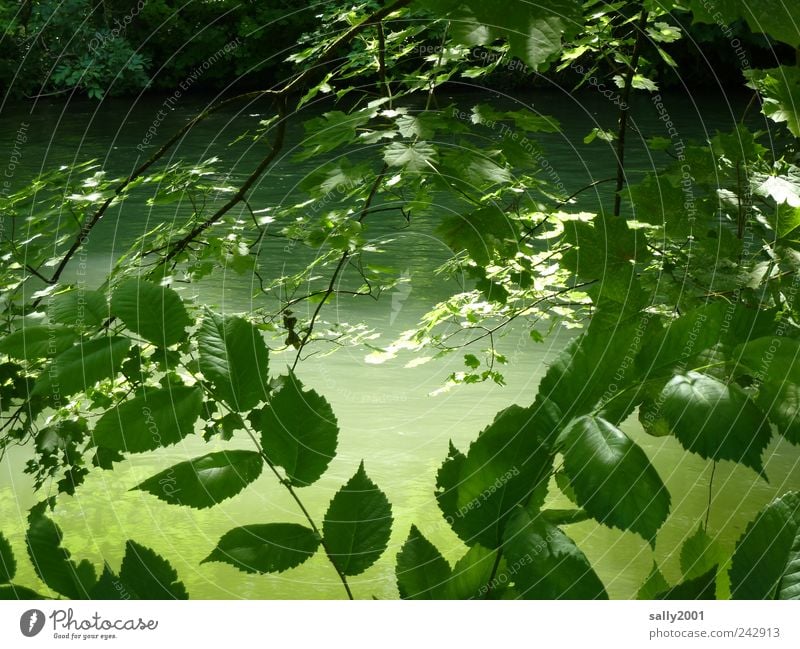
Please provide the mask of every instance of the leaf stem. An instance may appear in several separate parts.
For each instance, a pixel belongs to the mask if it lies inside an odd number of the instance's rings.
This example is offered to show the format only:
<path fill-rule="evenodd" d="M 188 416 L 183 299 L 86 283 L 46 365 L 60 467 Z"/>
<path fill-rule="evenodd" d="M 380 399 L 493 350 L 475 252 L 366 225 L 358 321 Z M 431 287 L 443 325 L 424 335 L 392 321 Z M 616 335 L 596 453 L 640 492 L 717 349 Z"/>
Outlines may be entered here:
<path fill-rule="evenodd" d="M 282 485 L 286 488 L 290 495 L 301 511 L 312 530 L 320 541 L 320 543 L 328 559 L 334 568 L 350 600 L 355 599 L 346 577 L 341 571 L 334 561 L 321 532 L 305 505 L 293 487 L 287 479 L 283 477 L 269 458 L 261 446 L 252 430 L 244 423 L 244 429 L 253 442 L 264 462 Z"/>

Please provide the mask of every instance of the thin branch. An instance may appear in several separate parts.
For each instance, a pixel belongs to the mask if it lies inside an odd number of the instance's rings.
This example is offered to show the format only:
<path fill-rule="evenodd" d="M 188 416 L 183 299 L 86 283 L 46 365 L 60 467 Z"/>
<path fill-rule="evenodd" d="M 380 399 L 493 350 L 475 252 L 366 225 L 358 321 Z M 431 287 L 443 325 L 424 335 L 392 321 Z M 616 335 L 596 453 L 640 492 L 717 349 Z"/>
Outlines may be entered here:
<path fill-rule="evenodd" d="M 642 46 L 645 36 L 648 17 L 647 9 L 642 8 L 638 25 L 637 32 L 630 63 L 621 97 L 621 103 L 619 119 L 617 146 L 617 171 L 614 207 L 614 216 L 619 216 L 621 212 L 621 193 L 625 183 L 625 170 L 624 163 L 626 134 L 628 123 L 628 109 L 634 77 L 636 73 Z"/>

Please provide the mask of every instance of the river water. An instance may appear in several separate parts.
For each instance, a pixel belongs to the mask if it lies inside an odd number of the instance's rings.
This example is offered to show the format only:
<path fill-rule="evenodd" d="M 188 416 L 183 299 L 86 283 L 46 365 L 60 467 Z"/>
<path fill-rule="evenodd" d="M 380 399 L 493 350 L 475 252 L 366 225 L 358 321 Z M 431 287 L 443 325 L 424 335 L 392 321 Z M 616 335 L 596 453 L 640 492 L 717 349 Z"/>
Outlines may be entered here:
<path fill-rule="evenodd" d="M 368 473 L 390 497 L 395 521 L 389 549 L 376 565 L 352 581 L 356 597 L 397 597 L 392 565 L 412 522 L 453 562 L 464 550 L 440 515 L 433 495 L 434 475 L 447 452 L 449 439 L 464 450 L 499 409 L 515 403 L 528 406 L 548 365 L 576 332 L 556 326 L 543 343 L 534 343 L 524 329 L 511 330 L 499 343 L 510 362 L 503 370 L 507 385 L 484 384 L 459 387 L 433 397 L 451 371 L 463 369 L 461 355 L 418 364 L 410 354 L 376 365 L 364 361 L 371 350 L 355 346 L 302 362 L 298 376 L 330 400 L 341 429 L 339 452 L 321 481 L 301 494 L 318 522 L 336 490 L 352 475 L 363 457 Z M 304 522 L 283 489 L 266 474 L 243 493 L 210 510 L 198 511 L 170 506 L 130 487 L 171 464 L 220 448 L 248 448 L 246 438 L 208 445 L 193 437 L 170 449 L 129 459 L 111 472 L 94 471 L 74 497 L 60 496 L 55 517 L 74 556 L 118 568 L 126 538 L 148 545 L 171 561 L 194 598 L 337 598 L 345 595 L 334 572 L 321 553 L 301 567 L 279 575 L 248 576 L 222 564 L 199 564 L 226 530 L 239 525 L 268 522 Z M 8 106 L 0 114 L 2 151 L 11 151 L 22 126 L 25 139 L 13 161 L 13 183 L 19 183 L 41 170 L 94 158 L 112 175 L 125 175 L 153 148 L 138 150 L 164 99 L 147 98 L 137 101 L 79 102 Z M 679 579 L 678 550 L 683 539 L 692 534 L 706 513 L 710 464 L 684 452 L 673 438 L 651 438 L 631 418 L 622 427 L 650 456 L 672 494 L 673 508 L 654 552 L 638 537 L 586 521 L 566 528 L 590 559 L 614 598 L 632 598 L 655 560 L 671 580 Z M 456 287 L 432 272 L 451 256 L 424 217 L 405 229 L 388 217 L 370 222 L 370 234 L 383 241 L 383 263 L 408 279 L 405 287 L 376 301 L 343 298 L 325 307 L 328 321 L 363 322 L 383 333 L 373 344 L 380 345 L 410 326 L 432 305 Z M 614 128 L 614 106 L 595 92 L 574 95 L 543 91 L 499 100 L 511 106 L 520 101 L 559 118 L 565 132 L 544 138 L 548 160 L 569 192 L 614 174 L 614 151 L 601 140 L 585 146 L 582 139 L 593 127 Z M 753 515 L 773 497 L 800 486 L 796 449 L 775 440 L 763 456 L 769 481 L 755 480 L 751 471 L 723 461 L 716 470 L 709 527 L 728 551 Z M 194 129 L 173 152 L 173 160 L 199 162 L 216 154 L 232 172 L 232 181 L 242 178 L 264 154 L 264 144 L 228 143 L 269 115 L 267 106 L 255 104 L 216 114 Z M 133 199 L 103 218 L 88 242 L 89 284 L 98 284 L 127 242 L 158 222 L 185 219 L 191 210 L 186 203 L 152 207 Z M 31 480 L 21 472 L 29 452 L 13 448 L 0 467 L 0 528 L 11 541 L 18 558 L 23 558 L 26 509 L 48 493 L 33 494 Z M 669 113 L 684 138 L 706 138 L 716 129 L 729 130 L 747 102 L 736 99 L 730 105 L 716 96 L 690 98 L 677 94 L 664 96 Z M 222 268 L 198 287 L 186 288 L 184 294 L 227 312 L 243 311 L 262 303 L 253 278 Z M 256 210 L 300 200 L 295 186 L 313 167 L 312 162 L 298 163 L 287 157 L 302 135 L 295 125 L 289 131 L 288 155 L 256 186 L 251 203 Z M 665 158 L 652 159 L 642 144 L 643 136 L 668 136 L 653 107 L 647 101 L 635 107 L 636 127 L 631 136 L 628 160 L 633 176 L 666 162 Z M 207 98 L 184 97 L 165 118 L 150 146 L 156 145 L 208 102 Z M 287 256 L 277 239 L 262 252 L 275 272 L 302 266 L 308 259 L 295 247 Z M 580 208 L 597 211 L 600 201 L 608 202 L 611 183 L 581 195 Z M 454 102 L 467 107 L 488 97 L 465 93 L 438 99 L 444 105 Z M 271 356 L 271 373 L 280 373 L 293 359 L 288 353 Z M 32 566 L 21 560 L 18 583 L 35 585 Z M 569 506 L 552 494 L 552 507 Z M 359 154 L 363 159 L 376 153 L 368 148 Z"/>

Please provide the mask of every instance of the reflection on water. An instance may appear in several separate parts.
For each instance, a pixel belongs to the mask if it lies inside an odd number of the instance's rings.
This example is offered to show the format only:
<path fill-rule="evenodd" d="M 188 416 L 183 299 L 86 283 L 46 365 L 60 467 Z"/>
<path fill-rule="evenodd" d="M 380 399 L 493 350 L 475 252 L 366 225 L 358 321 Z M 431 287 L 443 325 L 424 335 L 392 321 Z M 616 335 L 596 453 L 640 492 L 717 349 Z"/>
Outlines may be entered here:
<path fill-rule="evenodd" d="M 523 329 L 512 330 L 499 344 L 509 359 L 505 387 L 489 384 L 465 386 L 432 398 L 450 372 L 464 368 L 458 355 L 407 368 L 410 355 L 377 366 L 364 363 L 366 349 L 345 348 L 329 356 L 313 356 L 297 370 L 303 381 L 329 398 L 342 428 L 338 454 L 319 484 L 300 491 L 314 517 L 320 521 L 332 495 L 352 475 L 363 457 L 370 474 L 392 501 L 395 524 L 389 550 L 374 567 L 352 580 L 357 597 L 396 597 L 393 572 L 394 559 L 413 521 L 453 562 L 463 550 L 438 511 L 433 494 L 434 474 L 447 452 L 449 439 L 464 450 L 499 409 L 514 403 L 528 405 L 547 366 L 573 334 L 557 328 L 543 343 L 534 343 Z M 118 567 L 126 538 L 148 545 L 171 560 L 194 598 L 340 598 L 344 594 L 336 575 L 321 553 L 303 566 L 281 575 L 252 576 L 221 564 L 200 564 L 228 528 L 253 522 L 303 522 L 287 494 L 267 473 L 240 495 L 211 510 L 198 511 L 169 506 L 149 495 L 129 489 L 169 465 L 214 450 L 195 437 L 162 452 L 132 457 L 112 472 L 93 472 L 74 497 L 61 496 L 55 518 L 65 531 L 65 543 L 75 556 Z M 623 427 L 649 454 L 673 496 L 672 512 L 654 553 L 639 537 L 586 522 L 567 528 L 598 569 L 612 597 L 632 597 L 656 559 L 671 580 L 678 579 L 677 548 L 705 516 L 711 465 L 684 452 L 674 439 L 647 437 L 632 417 Z M 29 116 L 20 108 L 4 113 L 4 139 L 22 120 L 32 123 L 29 140 L 16 171 L 17 179 L 55 165 L 95 157 L 115 176 L 129 172 L 142 154 L 136 148 L 160 103 L 157 99 L 136 104 L 48 106 Z M 456 286 L 433 272 L 450 254 L 423 216 L 407 228 L 395 218 L 380 213 L 368 226 L 385 251 L 380 261 L 408 280 L 378 301 L 344 297 L 326 306 L 328 321 L 365 322 L 383 334 L 377 345 L 412 325 L 431 303 L 446 296 Z M 547 157 L 570 192 L 613 173 L 613 155 L 604 143 L 574 147 L 594 126 L 611 127 L 616 116 L 598 96 L 570 97 L 539 92 L 530 98 L 536 108 L 557 106 L 565 134 L 547 137 Z M 795 450 L 775 441 L 764 457 L 769 484 L 746 469 L 721 462 L 715 475 L 710 524 L 728 550 L 755 512 L 776 495 L 800 487 Z M 248 172 L 262 154 L 263 144 L 226 146 L 241 130 L 255 126 L 266 108 L 252 105 L 239 113 L 220 113 L 201 125 L 180 146 L 174 156 L 191 162 L 218 155 L 233 166 L 234 179 Z M 134 199 L 106 216 L 88 242 L 90 276 L 99 282 L 125 244 L 157 222 L 185 219 L 190 206 L 179 204 L 152 208 Z M 18 557 L 25 557 L 23 534 L 27 509 L 46 494 L 32 495 L 32 481 L 22 473 L 28 451 L 14 448 L 0 467 L 0 529 L 10 537 Z M 198 287 L 184 288 L 185 294 L 228 311 L 245 311 L 263 300 L 252 277 L 221 269 Z M 256 187 L 252 203 L 256 209 L 299 200 L 294 187 L 313 167 L 286 159 Z M 676 95 L 669 108 L 686 137 L 703 137 L 707 125 L 722 129 L 733 122 L 725 103 L 707 100 L 700 111 Z M 302 266 L 308 259 L 295 247 L 287 257 L 281 241 L 269 241 L 261 255 L 275 273 Z M 650 160 L 641 143 L 633 140 L 628 159 L 635 174 L 663 162 Z M 581 209 L 596 210 L 611 186 L 599 186 L 581 197 Z M 165 135 L 200 106 L 187 100 L 163 127 Z M 642 133 L 659 134 L 659 122 L 647 105 L 637 125 Z M 270 367 L 276 375 L 293 361 L 289 354 L 273 354 Z M 18 583 L 35 583 L 32 568 L 21 560 Z M 246 437 L 215 443 L 217 448 L 250 448 Z M 476 97 L 462 96 L 455 99 L 467 105 Z M 376 152 L 367 149 L 359 154 L 366 160 Z M 552 506 L 569 505 L 552 497 Z"/>

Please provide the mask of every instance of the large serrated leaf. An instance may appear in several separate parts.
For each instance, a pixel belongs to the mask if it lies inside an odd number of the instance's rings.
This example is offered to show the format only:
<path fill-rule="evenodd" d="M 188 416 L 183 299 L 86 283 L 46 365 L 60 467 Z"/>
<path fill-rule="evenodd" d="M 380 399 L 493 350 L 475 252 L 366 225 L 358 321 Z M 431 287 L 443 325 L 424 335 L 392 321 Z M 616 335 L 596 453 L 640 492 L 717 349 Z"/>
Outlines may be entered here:
<path fill-rule="evenodd" d="M 57 325 L 49 326 L 34 326 L 24 327 L 0 340 L 0 352 L 17 359 L 24 360 L 33 360 L 48 357 L 52 357 L 68 349 L 77 339 L 76 331 L 68 327 Z"/>
<path fill-rule="evenodd" d="M 53 322 L 77 327 L 82 329 L 99 327 L 109 316 L 109 308 L 105 295 L 98 291 L 75 289 L 54 296 L 47 310 L 48 319 Z"/>
<path fill-rule="evenodd" d="M 119 573 L 119 578 L 125 590 L 131 598 L 146 600 L 188 599 L 188 594 L 176 571 L 169 562 L 151 549 L 128 539 L 126 546 L 126 550 Z"/>
<path fill-rule="evenodd" d="M 772 434 L 769 426 L 761 412 L 751 400 L 734 385 L 727 385 L 707 375 L 690 371 L 687 375 L 677 375 L 667 384 L 660 396 L 662 414 L 677 438 L 686 449 L 708 459 L 739 462 L 757 471 L 762 472 L 761 454 L 768 444 Z"/>
<path fill-rule="evenodd" d="M 357 472 L 333 498 L 325 515 L 323 526 L 323 534 L 325 545 L 331 560 L 343 575 L 357 575 L 364 571 L 377 561 L 386 548 L 391 534 L 392 518 L 392 507 L 385 495 L 367 475 L 362 461 Z"/>
<path fill-rule="evenodd" d="M 211 507 L 226 499 L 234 496 L 259 477 L 263 467 L 263 461 L 259 453 L 252 451 L 235 450 L 212 453 L 175 465 L 146 480 L 133 489 L 146 491 L 171 504 L 183 505 L 199 509 Z"/>
<path fill-rule="evenodd" d="M 719 565 L 723 558 L 718 543 L 710 537 L 702 525 L 699 525 L 695 533 L 686 538 L 681 548 L 680 555 L 681 571 L 686 579 L 692 579 L 702 576 L 714 567 Z"/>
<path fill-rule="evenodd" d="M 402 599 L 441 599 L 451 574 L 450 566 L 434 545 L 423 536 L 416 526 L 412 525 L 409 535 L 397 556 L 395 571 L 399 593 Z"/>
<path fill-rule="evenodd" d="M 268 372 L 268 351 L 260 332 L 250 323 L 240 317 L 224 317 L 207 310 L 198 334 L 199 366 L 204 375 L 212 384 L 218 396 L 232 408 L 239 412 L 248 410 L 267 398 Z"/>
<path fill-rule="evenodd" d="M 790 492 L 766 506 L 748 526 L 745 532 L 737 543 L 729 572 L 732 598 L 737 599 L 800 599 L 800 492 Z"/>
<path fill-rule="evenodd" d="M 157 285 L 142 279 L 128 279 L 121 283 L 114 291 L 111 298 L 111 312 L 123 321 L 128 329 L 137 333 L 150 342 L 160 347 L 167 347 L 182 341 L 186 336 L 186 328 L 191 321 L 180 297 L 177 292 L 170 288 Z"/>
<path fill-rule="evenodd" d="M 105 413 L 98 421 L 93 432 L 93 437 L 96 445 L 104 448 L 131 453 L 139 453 L 175 444 L 194 431 L 194 423 L 200 415 L 202 407 L 202 388 L 187 386 L 176 386 L 168 388 L 147 390 L 139 396 L 123 402 Z"/>
<path fill-rule="evenodd" d="M 71 558 L 71 553 L 61 545 L 63 536 L 60 527 L 44 514 L 49 501 L 45 501 L 33 507 L 30 511 L 28 518 L 29 525 L 26 535 L 28 553 L 37 575 L 48 586 L 55 591 L 71 599 L 89 599 L 89 594 L 96 581 L 95 567 L 89 562 L 84 560 L 77 564 Z"/>
<path fill-rule="evenodd" d="M 287 477 L 294 486 L 307 486 L 317 481 L 324 473 L 336 452 L 339 431 L 336 418 L 327 400 L 313 390 L 304 390 L 301 382 L 291 372 L 284 380 L 280 389 L 272 394 L 268 405 L 259 411 L 251 413 L 250 420 L 256 430 L 260 432 L 262 448 L 271 461 L 285 469 Z"/>
<path fill-rule="evenodd" d="M 609 599 L 605 588 L 586 557 L 566 534 L 540 517 L 532 517 L 527 511 L 519 510 L 509 523 L 503 546 L 509 570 L 514 570 L 514 586 L 521 599 Z"/>
<path fill-rule="evenodd" d="M 0 584 L 8 583 L 13 579 L 16 573 L 16 563 L 10 543 L 0 531 Z"/>
<path fill-rule="evenodd" d="M 313 556 L 320 544 L 320 540 L 312 530 L 301 525 L 289 523 L 271 523 L 250 525 L 232 529 L 223 536 L 214 550 L 203 562 L 223 562 L 249 573 L 278 573 L 297 566 Z"/>
<path fill-rule="evenodd" d="M 128 338 L 114 336 L 91 340 L 71 347 L 54 358 L 48 367 L 40 375 L 31 393 L 33 395 L 48 395 L 52 401 L 58 401 L 62 398 L 88 389 L 101 380 L 115 376 L 119 371 L 131 344 Z"/>
<path fill-rule="evenodd" d="M 660 477 L 644 452 L 618 428 L 601 418 L 585 416 L 576 420 L 562 436 L 560 443 L 564 459 L 564 467 L 577 498 L 577 503 L 600 522 L 625 530 L 632 530 L 653 544 L 657 532 L 668 516 L 670 507 L 670 496 Z"/>
<path fill-rule="evenodd" d="M 471 446 L 463 460 L 459 461 L 458 472 L 447 475 L 447 484 L 440 484 L 439 502 L 448 522 L 456 533 L 469 545 L 478 542 L 488 548 L 497 548 L 502 543 L 503 531 L 508 517 L 515 507 L 536 499 L 535 494 L 542 497 L 552 467 L 554 451 L 547 442 L 554 424 L 552 414 L 544 409 L 513 406 L 498 414 L 493 423 L 485 429 Z"/>

